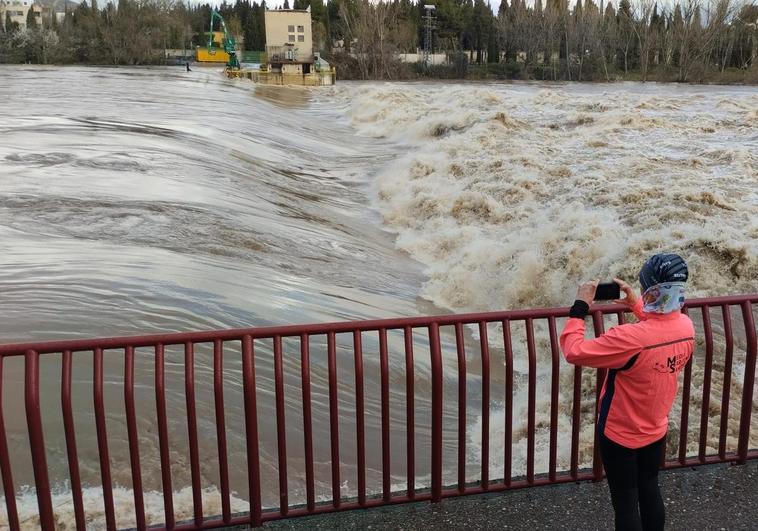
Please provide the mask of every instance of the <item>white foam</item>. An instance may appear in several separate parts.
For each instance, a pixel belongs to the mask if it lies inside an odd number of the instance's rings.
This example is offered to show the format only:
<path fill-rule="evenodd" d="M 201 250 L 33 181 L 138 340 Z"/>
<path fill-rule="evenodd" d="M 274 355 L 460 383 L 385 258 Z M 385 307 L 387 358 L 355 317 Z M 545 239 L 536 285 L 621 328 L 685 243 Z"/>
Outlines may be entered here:
<path fill-rule="evenodd" d="M 389 138 L 412 147 L 376 176 L 377 203 L 386 225 L 398 234 L 397 245 L 427 266 L 428 277 L 422 294 L 439 305 L 457 311 L 562 305 L 570 303 L 576 284 L 583 279 L 622 276 L 632 280 L 645 257 L 664 248 L 680 252 L 691 262 L 690 296 L 750 290 L 758 276 L 758 197 L 758 124 L 741 121 L 758 102 L 757 96 L 744 92 L 724 100 L 721 94 L 682 96 L 664 91 L 653 96 L 618 89 L 606 94 L 584 93 L 581 86 L 529 93 L 520 88 L 386 84 L 375 88 L 343 89 L 353 99 L 349 115 L 360 134 Z M 718 112 L 712 109 L 721 100 Z"/>
<path fill-rule="evenodd" d="M 86 528 L 92 530 L 105 529 L 106 523 L 102 487 L 88 487 L 82 489 L 82 497 L 86 520 Z M 132 528 L 136 526 L 133 490 L 117 486 L 113 488 L 114 511 L 117 528 Z M 56 528 L 60 530 L 76 529 L 76 524 L 73 501 L 69 489 L 57 489 L 52 495 L 52 501 Z M 39 529 L 40 525 L 36 493 L 34 488 L 22 488 L 16 499 L 18 515 L 21 529 Z M 163 493 L 152 491 L 148 491 L 143 494 L 146 521 L 147 525 L 162 524 L 165 520 Z M 186 487 L 173 493 L 174 516 L 177 522 L 193 519 L 193 500 L 191 487 Z M 202 490 L 203 513 L 206 517 L 220 515 L 222 511 L 220 492 L 214 486 Z M 249 511 L 249 503 L 233 495 L 230 498 L 231 513 L 242 513 Z M 0 527 L 5 528 L 9 527 L 5 498 L 0 499 Z"/>

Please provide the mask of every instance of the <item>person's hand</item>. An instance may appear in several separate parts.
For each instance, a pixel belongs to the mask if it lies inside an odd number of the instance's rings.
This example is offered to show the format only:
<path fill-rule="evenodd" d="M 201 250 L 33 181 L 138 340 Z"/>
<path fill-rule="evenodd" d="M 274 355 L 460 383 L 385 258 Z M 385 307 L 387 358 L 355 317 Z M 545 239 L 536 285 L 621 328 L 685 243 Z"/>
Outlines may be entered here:
<path fill-rule="evenodd" d="M 614 282 L 619 285 L 621 291 L 625 294 L 625 298 L 616 300 L 614 302 L 631 308 L 637 303 L 638 297 L 633 288 L 629 284 L 622 280 L 617 278 L 613 278 Z"/>
<path fill-rule="evenodd" d="M 593 302 L 599 280 L 595 279 L 584 283 L 580 285 L 577 291 L 576 299 L 585 301 L 589 305 L 591 306 Z"/>

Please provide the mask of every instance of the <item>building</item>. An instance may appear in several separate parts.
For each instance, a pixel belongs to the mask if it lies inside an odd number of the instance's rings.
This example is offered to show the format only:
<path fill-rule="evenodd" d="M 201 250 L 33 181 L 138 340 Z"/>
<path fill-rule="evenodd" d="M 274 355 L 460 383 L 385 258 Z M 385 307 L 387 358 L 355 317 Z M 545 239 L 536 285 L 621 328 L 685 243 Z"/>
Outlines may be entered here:
<path fill-rule="evenodd" d="M 306 10 L 266 10 L 265 15 L 266 50 L 270 72 L 285 74 L 310 74 L 315 61 L 313 50 L 312 30 L 310 9 Z"/>
<path fill-rule="evenodd" d="M 336 70 L 313 50 L 313 41 L 310 8 L 303 10 L 267 10 L 264 17 L 266 42 L 265 53 L 249 52 L 253 63 L 250 68 L 234 69 L 226 69 L 228 77 L 248 78 L 257 83 L 273 85 L 296 85 L 307 86 L 334 85 L 336 78 Z M 247 60 L 246 53 L 242 53 L 244 67 Z"/>
<path fill-rule="evenodd" d="M 40 24 L 42 15 L 42 6 L 33 2 L 32 0 L 0 0 L 0 24 L 5 27 L 7 13 L 10 13 L 11 22 L 18 23 L 19 27 L 25 28 L 29 9 L 33 10 L 37 23 Z"/>

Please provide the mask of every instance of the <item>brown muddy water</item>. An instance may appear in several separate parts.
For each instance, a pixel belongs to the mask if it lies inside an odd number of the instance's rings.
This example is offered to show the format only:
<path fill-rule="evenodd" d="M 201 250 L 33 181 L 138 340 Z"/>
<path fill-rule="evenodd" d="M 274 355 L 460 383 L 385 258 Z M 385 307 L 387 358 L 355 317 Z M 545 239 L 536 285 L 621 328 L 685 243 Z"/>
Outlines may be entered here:
<path fill-rule="evenodd" d="M 207 70 L 0 67 L 0 74 L 0 114 L 0 295 L 2 343 L 417 315 L 442 312 L 568 305 L 580 279 L 619 276 L 633 280 L 645 256 L 664 248 L 682 253 L 691 265 L 690 297 L 755 292 L 758 279 L 758 91 L 754 88 L 631 84 L 347 84 L 307 90 L 254 87 Z M 92 353 L 79 353 L 74 362 L 74 404 L 87 514 L 93 530 L 104 525 L 92 403 Z M 34 529 L 36 505 L 21 395 L 23 368 L 20 358 L 4 361 L 3 403 L 20 509 L 27 526 Z M 74 528 L 59 404 L 60 356 L 46 356 L 41 363 L 43 416 L 58 525 Z M 126 430 L 123 418 L 123 353 L 106 355 L 106 406 L 119 527 L 134 525 Z M 178 519 L 192 517 L 182 353 L 167 348 L 167 379 L 175 511 Z M 163 519 L 151 351 L 137 351 L 138 425 L 149 521 Z M 210 350 L 199 345 L 196 365 L 205 515 L 220 513 Z M 233 346 L 225 359 L 226 417 L 234 511 L 248 508 L 240 365 Z M 266 346 L 256 355 L 264 506 L 278 504 L 273 368 Z M 304 502 L 298 348 L 284 342 L 290 503 Z M 326 360 L 316 344 L 312 360 L 317 496 L 331 495 Z M 356 493 L 352 360 L 349 338 L 338 338 L 344 496 Z M 390 335 L 393 480 L 403 490 L 405 406 L 402 337 Z M 381 488 L 378 369 L 375 340 L 368 338 L 365 346 L 369 491 Z M 481 425 L 476 330 L 469 330 L 469 477 L 477 480 Z M 539 328 L 537 470 L 546 469 L 550 371 L 546 331 Z M 429 372 L 423 343 L 418 345 L 415 369 L 419 456 L 428 450 Z M 446 336 L 445 455 L 456 461 L 455 359 Z M 491 449 L 503 439 L 503 346 L 493 345 Z M 526 392 L 520 382 L 514 398 L 514 473 L 524 472 Z M 731 433 L 738 413 L 744 332 L 735 323 L 736 343 Z M 562 364 L 560 430 L 570 431 L 571 371 Z M 582 463 L 591 459 L 592 411 L 582 425 Z M 492 450 L 490 477 L 503 476 L 502 452 Z M 517 381 L 526 373 L 524 348 L 515 349 Z M 711 404 L 719 404 L 723 374 L 716 371 Z M 418 485 L 428 481 L 428 464 L 417 458 Z M 558 453 L 559 467 L 567 467 L 570 448 L 562 441 Z M 702 367 L 694 364 L 694 389 L 702 382 Z M 588 375 L 583 398 L 594 397 Z M 517 345 L 524 331 L 514 330 Z"/>

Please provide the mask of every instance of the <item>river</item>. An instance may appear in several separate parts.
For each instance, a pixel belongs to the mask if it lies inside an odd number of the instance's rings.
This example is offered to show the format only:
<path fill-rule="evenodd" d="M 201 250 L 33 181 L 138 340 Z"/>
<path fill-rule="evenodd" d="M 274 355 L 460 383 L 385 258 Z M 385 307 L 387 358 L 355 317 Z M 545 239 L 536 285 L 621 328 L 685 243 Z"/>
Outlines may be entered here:
<path fill-rule="evenodd" d="M 0 76 L 0 232 L 1 342 L 91 337 L 417 315 L 444 312 L 568 305 L 577 283 L 585 278 L 618 276 L 632 280 L 647 255 L 662 249 L 678 249 L 691 264 L 690 296 L 752 292 L 758 279 L 758 91 L 753 87 L 716 87 L 644 84 L 347 83 L 312 89 L 260 87 L 222 77 L 216 69 L 1 67 Z M 131 526 L 128 461 L 121 407 L 122 365 L 106 366 L 107 410 L 120 523 Z M 74 376 L 78 429 L 87 434 L 80 450 L 89 513 L 101 515 L 91 399 L 91 358 L 82 357 Z M 22 360 L 4 362 L 4 405 L 17 485 L 33 485 L 23 411 L 8 411 L 22 387 Z M 57 506 L 70 506 L 61 422 L 50 412 L 44 420 Z M 261 381 L 262 451 L 264 461 L 275 461 L 277 443 L 265 363 Z M 157 459 L 153 396 L 146 382 L 140 412 L 144 467 Z M 192 516 L 185 443 L 173 447 L 177 513 Z M 314 365 L 314 414 L 317 422 L 328 420 L 324 366 Z M 60 357 L 50 357 L 40 368 L 51 408 L 59 394 Z M 328 495 L 328 438 L 315 438 L 319 494 Z M 218 514 L 216 467 L 203 463 L 206 514 Z M 184 414 L 180 362 L 168 369 L 169 405 Z M 239 366 L 227 365 L 229 416 L 241 413 Z M 293 443 L 291 502 L 304 499 L 297 444 Z M 419 361 L 417 398 L 421 409 L 427 406 L 428 367 Z M 246 482 L 232 476 L 236 510 L 246 510 Z M 403 411 L 403 371 L 394 374 L 391 401 Z M 230 434 L 231 458 L 244 459 L 244 432 Z M 356 491 L 348 447 L 344 494 Z M 208 420 L 202 454 L 213 456 L 212 420 Z M 31 515 L 37 502 L 28 489 L 16 494 Z M 138 362 L 138 375 L 151 382 L 149 352 Z M 161 519 L 162 501 L 157 495 L 147 500 L 156 522 Z M 144 473 L 147 490 L 161 488 L 158 471 Z M 296 415 L 301 396 L 288 390 L 289 418 Z M 493 440 L 502 435 L 502 411 L 493 413 Z M 212 417 L 211 387 L 197 413 Z M 378 458 L 369 458 L 371 488 L 378 482 Z M 186 435 L 186 423 L 171 424 L 172 441 Z M 403 462 L 403 439 L 393 440 L 393 456 Z M 264 465 L 264 480 L 276 482 L 277 467 Z M 198 374 L 210 374 L 208 358 L 199 357 Z M 275 487 L 263 494 L 267 506 L 278 501 Z M 545 462 L 545 437 L 538 438 L 538 459 Z M 367 373 L 376 375 L 377 360 L 368 356 Z M 402 430 L 404 417 L 393 410 L 393 425 Z M 379 404 L 368 381 L 369 409 Z M 479 430 L 473 402 L 471 431 Z M 493 457 L 493 478 L 503 465 Z M 350 431 L 352 416 L 340 420 Z M 286 365 L 294 378 L 298 364 Z"/>

